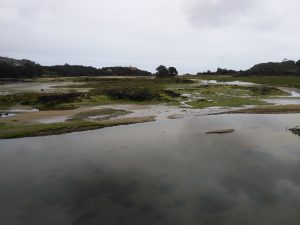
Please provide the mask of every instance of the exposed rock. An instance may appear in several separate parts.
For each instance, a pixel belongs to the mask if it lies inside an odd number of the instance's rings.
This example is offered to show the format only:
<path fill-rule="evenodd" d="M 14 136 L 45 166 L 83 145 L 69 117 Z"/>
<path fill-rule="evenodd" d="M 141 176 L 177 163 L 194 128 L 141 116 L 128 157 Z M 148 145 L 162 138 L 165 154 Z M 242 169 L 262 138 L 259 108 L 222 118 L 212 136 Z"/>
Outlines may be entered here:
<path fill-rule="evenodd" d="M 180 114 L 173 114 L 175 115 L 171 115 L 166 118 L 170 119 L 179 119 L 184 117 L 184 115 Z"/>
<path fill-rule="evenodd" d="M 223 134 L 232 133 L 236 131 L 233 129 L 225 129 L 223 130 L 218 130 L 207 132 L 205 133 L 208 134 Z"/>
<path fill-rule="evenodd" d="M 300 126 L 295 126 L 297 127 L 291 128 L 288 130 L 291 131 L 293 134 L 298 135 L 300 136 Z"/>

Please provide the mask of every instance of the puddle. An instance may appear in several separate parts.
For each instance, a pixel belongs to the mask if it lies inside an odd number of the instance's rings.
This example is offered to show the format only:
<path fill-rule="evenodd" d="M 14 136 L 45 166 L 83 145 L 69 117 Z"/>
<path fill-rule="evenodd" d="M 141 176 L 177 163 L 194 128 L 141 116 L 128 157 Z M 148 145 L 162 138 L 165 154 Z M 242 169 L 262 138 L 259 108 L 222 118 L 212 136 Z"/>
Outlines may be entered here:
<path fill-rule="evenodd" d="M 299 97 L 300 99 L 300 90 L 293 90 L 289 93 L 291 93 L 291 97 Z"/>
<path fill-rule="evenodd" d="M 201 80 L 201 83 L 205 85 L 213 84 L 226 85 L 230 85 L 235 86 L 233 85 L 240 86 L 256 86 L 260 84 L 257 84 L 249 82 L 235 81 L 228 82 L 224 82 L 213 80 Z"/>
<path fill-rule="evenodd" d="M 69 120 L 69 116 L 56 116 L 58 117 L 53 117 L 42 119 L 37 120 L 33 120 L 32 122 L 36 123 L 47 124 L 56 123 L 65 122 L 68 118 Z"/>
<path fill-rule="evenodd" d="M 0 118 L 6 118 L 13 117 L 19 114 L 11 113 L 4 112 L 6 113 L 1 112 L 3 113 L 0 113 Z"/>
<path fill-rule="evenodd" d="M 12 109 L 4 111 L 6 112 L 15 112 L 19 113 L 30 112 L 37 112 L 40 110 L 38 109 L 32 108 L 34 109 Z"/>
<path fill-rule="evenodd" d="M 298 89 L 282 88 L 282 90 L 287 92 L 291 95 L 287 96 L 274 97 L 272 98 L 264 99 L 267 103 L 279 105 L 287 105 L 300 104 L 300 90 Z"/>
<path fill-rule="evenodd" d="M 88 119 L 95 120 L 104 119 L 110 117 L 110 115 L 100 115 L 96 116 L 92 116 L 88 117 Z"/>
<path fill-rule="evenodd" d="M 187 98 L 191 98 L 192 96 L 192 94 L 183 94 L 180 96 Z"/>

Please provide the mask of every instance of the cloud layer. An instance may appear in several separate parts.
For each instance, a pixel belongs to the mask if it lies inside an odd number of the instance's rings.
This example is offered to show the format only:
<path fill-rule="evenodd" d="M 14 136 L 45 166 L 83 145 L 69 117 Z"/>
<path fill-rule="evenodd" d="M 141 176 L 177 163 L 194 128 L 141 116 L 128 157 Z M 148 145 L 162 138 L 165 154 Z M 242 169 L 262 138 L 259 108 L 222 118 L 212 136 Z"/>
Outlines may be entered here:
<path fill-rule="evenodd" d="M 88 0 L 84 1 L 76 0 L 0 0 L 0 30 L 1 34 L 0 55 L 21 58 L 30 58 L 44 64 L 60 64 L 64 63 L 92 65 L 99 67 L 113 65 L 134 65 L 153 71 L 158 64 L 174 65 L 179 68 L 180 72 L 193 72 L 220 67 L 239 69 L 244 69 L 255 63 L 265 61 L 277 61 L 285 58 L 296 59 L 300 58 L 298 41 L 300 37 L 300 18 L 298 11 L 300 3 L 292 0 L 201 0 L 176 0 L 172 1 L 164 0 Z"/>

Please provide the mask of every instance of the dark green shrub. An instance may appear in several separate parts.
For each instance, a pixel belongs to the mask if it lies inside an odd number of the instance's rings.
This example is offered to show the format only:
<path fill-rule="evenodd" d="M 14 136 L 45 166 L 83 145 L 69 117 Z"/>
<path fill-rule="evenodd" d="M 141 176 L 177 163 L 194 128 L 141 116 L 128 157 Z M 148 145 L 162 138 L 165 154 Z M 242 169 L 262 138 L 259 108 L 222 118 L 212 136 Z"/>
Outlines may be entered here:
<path fill-rule="evenodd" d="M 109 89 L 104 91 L 104 94 L 114 99 L 132 100 L 135 101 L 143 101 L 152 100 L 157 97 L 157 95 L 151 92 L 149 89 L 145 88 L 120 88 L 116 89 Z"/>

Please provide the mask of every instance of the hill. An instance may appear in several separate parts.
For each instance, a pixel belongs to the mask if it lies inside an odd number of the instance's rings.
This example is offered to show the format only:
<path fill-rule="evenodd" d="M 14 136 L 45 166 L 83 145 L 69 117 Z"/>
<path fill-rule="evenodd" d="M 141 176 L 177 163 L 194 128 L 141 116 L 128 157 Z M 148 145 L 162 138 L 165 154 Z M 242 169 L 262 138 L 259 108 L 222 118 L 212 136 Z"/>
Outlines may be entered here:
<path fill-rule="evenodd" d="M 246 76 L 296 76 L 300 76 L 300 60 L 296 62 L 291 60 L 285 60 L 287 61 L 279 62 L 274 62 L 262 63 L 255 65 L 249 69 L 244 71 L 240 70 L 241 71 L 237 71 L 228 69 L 223 69 L 219 68 L 214 72 L 210 71 L 202 72 L 197 73 L 197 75 L 225 75 Z"/>
<path fill-rule="evenodd" d="M 24 59 L 20 60 L 4 57 L 0 57 L 0 78 L 29 78 L 38 76 L 42 75 L 43 70 L 42 66 L 39 65 L 32 61 Z"/>
<path fill-rule="evenodd" d="M 244 75 L 271 76 L 285 75 L 296 76 L 300 76 L 300 60 L 296 62 L 291 60 L 287 60 L 289 61 L 285 61 L 277 63 L 271 62 L 258 64 L 254 66 L 248 70 L 241 72 L 240 75 Z"/>
<path fill-rule="evenodd" d="M 4 57 L 0 57 L 0 78 L 27 78 L 38 77 L 43 75 L 52 76 L 150 76 L 153 74 L 147 71 L 141 70 L 135 67 L 111 67 L 97 68 L 89 66 L 75 65 L 63 64 L 65 65 L 46 66 L 42 66 L 32 61 L 24 59 L 20 60 L 11 58 Z"/>

